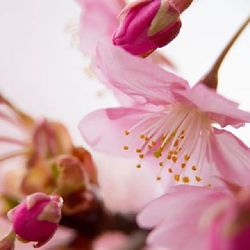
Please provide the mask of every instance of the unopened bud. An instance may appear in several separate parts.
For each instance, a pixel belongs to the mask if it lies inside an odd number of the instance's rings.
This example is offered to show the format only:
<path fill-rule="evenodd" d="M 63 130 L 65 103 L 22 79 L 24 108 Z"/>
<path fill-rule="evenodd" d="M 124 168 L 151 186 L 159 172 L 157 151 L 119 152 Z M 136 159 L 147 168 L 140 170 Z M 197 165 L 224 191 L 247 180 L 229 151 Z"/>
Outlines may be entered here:
<path fill-rule="evenodd" d="M 39 247 L 46 243 L 54 234 L 58 226 L 61 216 L 62 199 L 57 196 L 49 196 L 43 193 L 36 193 L 26 197 L 26 199 L 8 213 L 8 216 L 11 221 L 13 225 L 13 230 L 17 236 L 18 239 L 25 242 L 36 242 L 35 247 Z"/>
<path fill-rule="evenodd" d="M 172 1 L 168 0 L 140 0 L 127 5 L 120 15 L 120 24 L 113 36 L 113 44 L 120 46 L 132 54 L 142 56 L 146 56 L 153 52 L 156 49 L 164 46 L 173 40 L 178 34 L 181 27 L 181 22 L 179 18 L 180 12 Z"/>

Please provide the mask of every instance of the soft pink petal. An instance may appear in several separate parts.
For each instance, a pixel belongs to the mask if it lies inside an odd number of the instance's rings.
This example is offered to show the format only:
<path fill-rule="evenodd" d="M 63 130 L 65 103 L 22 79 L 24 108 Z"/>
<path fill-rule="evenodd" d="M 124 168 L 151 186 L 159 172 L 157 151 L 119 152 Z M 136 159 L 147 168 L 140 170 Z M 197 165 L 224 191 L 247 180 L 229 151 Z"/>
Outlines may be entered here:
<path fill-rule="evenodd" d="M 115 213 L 130 213 L 134 214 L 141 210 L 144 206 L 154 199 L 158 197 L 163 194 L 164 189 L 162 188 L 163 183 L 155 180 L 153 170 L 150 166 L 144 164 L 141 169 L 136 169 L 137 160 L 133 159 L 128 159 L 124 157 L 116 157 L 108 155 L 102 154 L 98 154 L 95 160 L 98 170 L 98 180 L 100 187 L 105 206 L 107 209 Z M 115 186 L 115 192 L 113 191 Z"/>
<path fill-rule="evenodd" d="M 226 191 L 219 189 L 213 189 L 190 186 L 179 186 L 174 188 L 173 188 L 171 192 L 159 198 L 148 205 L 139 215 L 137 219 L 140 226 L 147 227 L 157 227 L 150 234 L 148 238 L 148 243 L 168 247 L 171 249 L 185 250 L 204 249 L 205 239 L 205 235 L 199 224 L 201 216 L 205 209 L 210 205 L 226 197 L 227 195 Z"/>
<path fill-rule="evenodd" d="M 148 237 L 147 242 L 154 245 L 156 244 L 163 247 L 167 247 L 172 250 L 207 250 L 206 247 L 207 243 L 205 239 L 205 234 L 202 232 L 197 230 L 197 224 L 191 220 L 188 222 L 183 223 L 183 222 L 177 220 L 175 224 L 171 224 L 171 226 L 167 227 L 161 226 L 152 232 Z"/>
<path fill-rule="evenodd" d="M 211 201 L 215 201 L 220 198 L 225 196 L 225 194 L 221 193 L 218 194 L 218 188 L 213 188 L 213 189 L 188 185 L 180 185 L 172 188 L 168 194 L 162 196 L 148 205 L 144 209 L 137 218 L 139 225 L 143 227 L 150 228 L 154 227 L 164 222 L 167 222 L 167 225 L 175 222 L 178 217 L 178 220 L 182 220 L 186 221 L 191 217 L 198 217 L 200 213 L 204 210 Z M 191 203 L 193 210 L 187 209 L 189 208 Z M 207 199 L 204 198 L 206 195 Z"/>
<path fill-rule="evenodd" d="M 133 145 L 130 140 L 133 140 L 133 137 L 127 136 L 125 135 L 125 131 L 131 128 L 135 124 L 141 120 L 142 120 L 146 113 L 145 111 L 137 109 L 127 108 L 110 108 L 108 109 L 98 110 L 89 114 L 81 120 L 79 127 L 81 134 L 87 143 L 92 146 L 95 150 L 107 153 L 117 154 L 115 155 L 129 156 L 132 152 L 135 156 L 135 151 L 128 150 L 126 152 L 123 148 L 127 144 Z"/>
<path fill-rule="evenodd" d="M 182 101 L 193 104 L 202 110 L 209 113 L 210 117 L 215 121 L 217 121 L 223 128 L 227 125 L 231 125 L 237 127 L 244 125 L 245 122 L 250 122 L 250 113 L 243 111 L 238 109 L 238 104 L 229 100 L 215 92 L 214 90 L 208 88 L 202 84 L 198 84 L 192 88 L 185 91 L 177 91 L 178 93 L 183 99 Z"/>
<path fill-rule="evenodd" d="M 211 143 L 212 157 L 216 164 L 218 169 L 222 175 L 222 177 L 231 182 L 242 186 L 250 184 L 250 151 L 248 147 L 239 139 L 231 133 L 223 130 L 214 129 L 214 133 L 211 137 Z"/>
<path fill-rule="evenodd" d="M 147 59 L 138 58 L 129 54 L 120 48 L 119 48 L 107 43 L 100 43 L 97 47 L 97 54 L 95 60 L 96 73 L 99 75 L 100 79 L 113 89 L 117 89 L 128 95 L 140 104 L 149 103 L 157 105 L 165 105 L 174 102 L 175 98 L 172 93 L 172 89 L 186 89 L 188 86 L 187 82 L 181 78 L 173 74 L 166 71 L 155 65 Z"/>
<path fill-rule="evenodd" d="M 79 3 L 82 10 L 80 22 L 80 43 L 81 49 L 85 54 L 89 55 L 93 55 L 98 41 L 104 38 L 111 38 L 113 32 L 118 24 L 118 16 L 121 10 L 125 4 L 123 0 L 78 0 L 78 4 Z"/>

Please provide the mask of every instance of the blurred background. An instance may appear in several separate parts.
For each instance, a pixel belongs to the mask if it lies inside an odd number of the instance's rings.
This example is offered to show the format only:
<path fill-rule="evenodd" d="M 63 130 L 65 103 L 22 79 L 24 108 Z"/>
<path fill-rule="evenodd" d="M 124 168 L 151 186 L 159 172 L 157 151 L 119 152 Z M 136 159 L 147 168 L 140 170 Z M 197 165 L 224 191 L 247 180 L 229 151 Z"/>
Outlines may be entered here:
<path fill-rule="evenodd" d="M 37 118 L 45 116 L 63 122 L 68 128 L 76 144 L 86 146 L 81 138 L 77 127 L 80 120 L 85 114 L 96 109 L 118 105 L 111 92 L 95 79 L 90 70 L 90 58 L 83 55 L 79 49 L 78 24 L 81 10 L 75 0 L 0 0 L 0 91 L 20 108 Z M 175 72 L 188 80 L 192 86 L 207 72 L 221 51 L 241 24 L 250 13 L 250 0 L 194 0 L 193 4 L 182 16 L 183 25 L 179 36 L 165 48 L 160 50 L 174 62 L 177 67 Z M 140 173 L 135 168 L 127 169 L 130 162 L 111 157 L 98 156 L 94 155 L 99 171 L 100 183 L 107 207 L 116 211 L 135 211 L 139 209 L 149 200 L 159 194 L 161 190 L 155 190 L 156 180 L 148 173 Z M 248 27 L 238 40 L 228 55 L 221 69 L 219 77 L 219 93 L 239 103 L 242 109 L 250 111 L 250 27 Z M 250 124 L 234 132 L 250 146 Z M 133 192 L 133 201 L 128 199 Z M 143 197 L 147 189 L 147 197 Z"/>

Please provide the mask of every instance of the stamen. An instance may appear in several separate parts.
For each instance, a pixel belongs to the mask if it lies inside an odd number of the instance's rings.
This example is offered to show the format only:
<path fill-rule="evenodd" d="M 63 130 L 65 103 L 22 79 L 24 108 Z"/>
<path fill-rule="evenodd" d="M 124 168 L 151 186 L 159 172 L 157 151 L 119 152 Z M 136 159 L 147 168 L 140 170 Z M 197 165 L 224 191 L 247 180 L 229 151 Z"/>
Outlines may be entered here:
<path fill-rule="evenodd" d="M 182 178 L 183 183 L 189 183 L 189 177 L 186 177 L 186 176 Z"/>
<path fill-rule="evenodd" d="M 125 136 L 126 134 L 127 136 L 131 133 L 127 130 L 125 130 L 124 134 L 125 132 Z"/>
<path fill-rule="evenodd" d="M 196 171 L 197 170 L 196 166 L 193 165 L 192 168 L 193 171 Z"/>
<path fill-rule="evenodd" d="M 163 150 L 159 149 L 158 150 L 154 152 L 154 156 L 157 158 L 160 158 L 162 155 L 162 151 Z"/>
<path fill-rule="evenodd" d="M 138 148 L 137 150 L 136 148 L 136 153 L 141 153 L 142 151 L 142 150 Z"/>
<path fill-rule="evenodd" d="M 173 155 L 172 160 L 175 164 L 176 163 L 178 159 L 175 155 L 174 157 Z"/>
<path fill-rule="evenodd" d="M 185 161 L 187 161 L 191 158 L 190 157 L 189 155 L 185 155 L 184 158 Z"/>
<path fill-rule="evenodd" d="M 142 133 L 139 137 L 141 138 L 139 139 L 144 139 L 145 137 L 144 133 L 143 135 Z"/>
<path fill-rule="evenodd" d="M 174 177 L 174 178 L 178 183 L 180 179 L 180 175 L 178 174 L 177 173 Z"/>
<path fill-rule="evenodd" d="M 198 176 L 195 176 L 195 180 L 198 182 L 202 181 L 200 180 L 202 179 Z"/>
<path fill-rule="evenodd" d="M 124 146 L 123 148 L 124 150 L 128 150 L 130 148 L 128 146 Z"/>
<path fill-rule="evenodd" d="M 140 154 L 139 156 L 142 160 L 144 158 L 144 154 Z"/>

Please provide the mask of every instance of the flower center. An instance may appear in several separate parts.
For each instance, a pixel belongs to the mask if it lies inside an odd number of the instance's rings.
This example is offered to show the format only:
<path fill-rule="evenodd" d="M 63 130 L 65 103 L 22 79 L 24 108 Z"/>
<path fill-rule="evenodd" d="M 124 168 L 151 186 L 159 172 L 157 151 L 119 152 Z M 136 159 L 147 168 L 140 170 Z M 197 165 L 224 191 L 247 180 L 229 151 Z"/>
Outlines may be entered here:
<path fill-rule="evenodd" d="M 212 127 L 211 126 L 212 121 L 209 118 L 206 113 L 195 107 L 186 106 L 181 104 L 170 105 L 165 111 L 150 113 L 146 113 L 142 119 L 142 120 L 129 129 L 125 131 L 125 135 L 128 137 L 130 145 L 123 146 L 123 150 L 133 150 L 139 157 L 138 169 L 142 166 L 142 161 L 145 156 L 153 158 L 154 164 L 156 163 L 159 168 L 159 172 L 156 178 L 160 180 L 165 172 L 167 172 L 173 175 L 176 182 L 182 181 L 183 183 L 196 182 L 202 182 L 202 176 L 207 174 L 208 169 L 205 169 L 205 160 L 208 144 L 208 138 Z"/>

